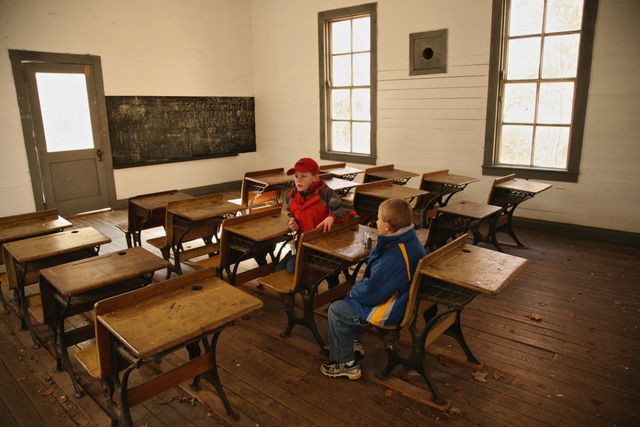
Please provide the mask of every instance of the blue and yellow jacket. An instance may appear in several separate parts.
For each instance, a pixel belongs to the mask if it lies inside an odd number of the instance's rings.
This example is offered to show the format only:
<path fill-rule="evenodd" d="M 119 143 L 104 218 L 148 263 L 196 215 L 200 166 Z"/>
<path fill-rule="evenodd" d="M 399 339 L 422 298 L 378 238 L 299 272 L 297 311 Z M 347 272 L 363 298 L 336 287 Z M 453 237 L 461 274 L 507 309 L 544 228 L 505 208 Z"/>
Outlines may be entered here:
<path fill-rule="evenodd" d="M 413 224 L 391 235 L 379 236 L 376 246 L 369 255 L 368 261 L 363 280 L 353 286 L 350 297 L 346 299 L 363 320 L 365 319 L 371 324 L 381 326 L 396 326 L 400 324 L 405 310 L 411 281 L 418 262 L 425 254 L 425 250 L 417 237 Z"/>

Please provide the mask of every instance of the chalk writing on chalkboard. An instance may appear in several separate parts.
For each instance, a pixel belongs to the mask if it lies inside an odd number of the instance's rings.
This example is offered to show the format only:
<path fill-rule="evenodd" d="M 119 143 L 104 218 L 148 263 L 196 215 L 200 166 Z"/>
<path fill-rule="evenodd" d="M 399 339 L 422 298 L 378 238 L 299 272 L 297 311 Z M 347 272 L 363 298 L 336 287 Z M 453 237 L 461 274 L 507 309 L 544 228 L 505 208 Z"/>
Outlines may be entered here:
<path fill-rule="evenodd" d="M 235 155 L 239 153 L 256 151 L 254 99 L 251 97 L 166 97 L 144 96 L 106 96 L 111 148 L 114 168 L 121 168 Z"/>

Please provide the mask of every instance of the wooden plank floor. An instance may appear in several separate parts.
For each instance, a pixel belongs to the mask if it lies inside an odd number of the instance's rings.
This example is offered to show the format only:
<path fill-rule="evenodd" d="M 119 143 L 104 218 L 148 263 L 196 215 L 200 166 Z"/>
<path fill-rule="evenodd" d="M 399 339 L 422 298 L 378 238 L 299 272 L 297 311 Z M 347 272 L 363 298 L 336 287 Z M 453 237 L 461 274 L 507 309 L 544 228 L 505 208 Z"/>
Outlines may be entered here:
<path fill-rule="evenodd" d="M 477 357 L 484 363 L 480 371 L 487 374 L 485 383 L 473 377 L 474 369 L 463 363 L 463 352 L 451 338 L 443 337 L 433 345 L 425 363 L 441 392 L 453 402 L 448 414 L 436 411 L 420 402 L 427 393 L 418 378 L 399 369 L 394 373 L 407 384 L 402 395 L 371 377 L 386 359 L 379 337 L 369 331 L 363 339 L 367 354 L 362 363 L 364 378 L 358 381 L 330 380 L 319 374 L 320 357 L 310 332 L 297 326 L 289 339 L 278 336 L 286 322 L 280 301 L 256 287 L 253 281 L 242 288 L 261 297 L 265 307 L 222 333 L 218 346 L 218 361 L 221 378 L 233 407 L 242 417 L 237 423 L 226 417 L 218 397 L 209 389 L 193 393 L 186 383 L 133 408 L 134 421 L 138 426 L 207 425 L 275 426 L 280 425 L 423 425 L 513 425 L 522 426 L 555 425 L 561 426 L 640 425 L 640 253 L 637 248 L 524 230 L 518 230 L 530 249 L 505 248 L 507 252 L 531 260 L 524 273 L 497 297 L 478 296 L 464 311 L 462 320 L 465 337 Z M 103 410 L 106 404 L 99 385 L 83 374 L 80 379 L 90 395 L 75 399 L 67 374 L 56 372 L 49 345 L 33 350 L 28 334 L 20 329 L 15 314 L 0 315 L 0 426 L 71 425 L 108 425 L 109 420 Z M 75 226 L 93 226 L 114 240 L 100 249 L 103 254 L 125 247 L 124 236 L 112 225 L 126 217 L 122 210 L 71 219 Z M 140 379 L 169 368 L 187 356 L 176 354 L 137 373 Z M 326 333 L 325 312 L 319 312 L 320 333 Z M 161 230 L 144 231 L 144 238 L 156 237 Z M 40 325 L 38 332 L 46 340 L 46 329 Z M 154 280 L 162 280 L 164 273 L 157 273 Z"/>

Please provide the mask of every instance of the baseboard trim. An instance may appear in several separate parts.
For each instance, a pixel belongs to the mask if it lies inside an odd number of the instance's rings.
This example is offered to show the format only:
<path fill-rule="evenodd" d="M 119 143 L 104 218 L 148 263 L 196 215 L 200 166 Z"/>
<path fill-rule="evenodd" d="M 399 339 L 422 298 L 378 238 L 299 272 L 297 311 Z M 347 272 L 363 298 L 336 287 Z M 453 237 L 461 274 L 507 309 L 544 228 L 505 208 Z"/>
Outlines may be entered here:
<path fill-rule="evenodd" d="M 516 229 L 521 227 L 532 230 L 565 235 L 567 236 L 581 238 L 631 246 L 640 247 L 640 233 L 622 231 L 555 222 L 524 218 L 514 217 L 513 221 Z"/>
<path fill-rule="evenodd" d="M 181 190 L 185 192 L 194 196 L 198 196 L 206 194 L 221 192 L 239 191 L 241 188 L 242 180 L 236 180 L 238 181 L 233 181 L 197 187 L 190 188 Z M 115 210 L 123 209 L 127 209 L 128 199 L 117 199 L 112 209 Z"/>

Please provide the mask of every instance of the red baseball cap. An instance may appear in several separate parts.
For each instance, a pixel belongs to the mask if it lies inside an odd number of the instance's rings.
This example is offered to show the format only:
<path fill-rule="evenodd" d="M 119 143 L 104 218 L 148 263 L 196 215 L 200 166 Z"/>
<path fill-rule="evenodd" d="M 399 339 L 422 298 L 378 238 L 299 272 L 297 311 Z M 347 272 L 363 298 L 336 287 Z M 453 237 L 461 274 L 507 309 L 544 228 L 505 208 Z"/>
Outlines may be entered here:
<path fill-rule="evenodd" d="M 319 166 L 316 161 L 310 158 L 301 158 L 295 163 L 294 167 L 287 171 L 287 175 L 293 175 L 296 171 L 305 173 L 310 172 L 313 174 L 319 174 L 320 170 Z"/>

